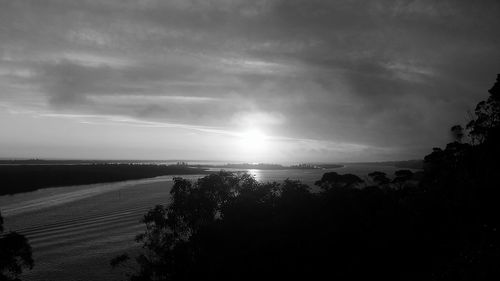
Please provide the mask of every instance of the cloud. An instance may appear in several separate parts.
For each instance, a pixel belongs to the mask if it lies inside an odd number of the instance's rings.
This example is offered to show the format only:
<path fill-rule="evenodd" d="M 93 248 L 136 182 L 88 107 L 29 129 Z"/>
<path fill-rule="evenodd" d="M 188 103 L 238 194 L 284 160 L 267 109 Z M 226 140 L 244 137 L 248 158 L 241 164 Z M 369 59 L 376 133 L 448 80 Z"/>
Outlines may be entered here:
<path fill-rule="evenodd" d="M 442 145 L 448 140 L 447 129 L 452 125 L 463 120 L 467 110 L 486 96 L 486 90 L 500 68 L 498 32 L 500 6 L 498 2 L 403 0 L 376 2 L 356 1 L 280 0 L 244 1 L 215 0 L 207 1 L 58 1 L 0 0 L 0 101 L 17 110 L 27 109 L 46 113 L 126 117 L 139 121 L 221 128 L 228 131 L 237 131 L 250 126 L 259 126 L 277 136 L 293 139 L 308 139 L 334 144 L 350 144 L 348 151 L 360 147 L 380 152 L 377 157 L 422 157 L 423 147 Z M 312 152 L 305 149 L 303 154 L 321 155 L 321 148 Z"/>

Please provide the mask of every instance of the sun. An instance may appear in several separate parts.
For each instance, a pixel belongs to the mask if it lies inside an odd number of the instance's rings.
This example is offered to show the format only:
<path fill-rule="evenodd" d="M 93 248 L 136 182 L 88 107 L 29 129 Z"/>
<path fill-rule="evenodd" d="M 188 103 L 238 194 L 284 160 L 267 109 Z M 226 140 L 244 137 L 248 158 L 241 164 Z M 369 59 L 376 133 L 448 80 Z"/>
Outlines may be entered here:
<path fill-rule="evenodd" d="M 255 129 L 251 129 L 240 134 L 241 142 L 242 145 L 244 149 L 248 152 L 254 153 L 261 152 L 266 149 L 267 143 L 267 138 L 268 138 L 262 131 Z"/>

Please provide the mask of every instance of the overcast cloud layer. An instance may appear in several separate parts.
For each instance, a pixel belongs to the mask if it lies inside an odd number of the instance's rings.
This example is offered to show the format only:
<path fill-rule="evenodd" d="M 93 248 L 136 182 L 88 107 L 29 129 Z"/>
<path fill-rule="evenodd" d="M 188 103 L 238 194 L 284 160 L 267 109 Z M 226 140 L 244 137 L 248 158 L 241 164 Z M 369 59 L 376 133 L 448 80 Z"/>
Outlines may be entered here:
<path fill-rule="evenodd" d="M 467 114 L 486 94 L 500 69 L 500 1 L 273 1 L 222 0 L 130 1 L 48 1 L 0 0 L 0 103 L 2 134 L 0 157 L 170 158 L 215 159 L 249 158 L 235 153 L 239 146 L 231 144 L 231 139 L 249 128 L 264 132 L 275 147 L 254 159 L 264 161 L 360 161 L 421 158 L 435 146 L 441 146 L 449 141 L 448 128 L 454 124 L 466 122 Z"/>

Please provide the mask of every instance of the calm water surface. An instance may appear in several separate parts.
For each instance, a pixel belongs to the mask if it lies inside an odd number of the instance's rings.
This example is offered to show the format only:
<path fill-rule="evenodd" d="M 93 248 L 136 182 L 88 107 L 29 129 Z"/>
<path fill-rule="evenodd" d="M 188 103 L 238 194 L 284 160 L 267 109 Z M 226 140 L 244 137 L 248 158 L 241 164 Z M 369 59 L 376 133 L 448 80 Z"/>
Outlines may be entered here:
<path fill-rule="evenodd" d="M 9 196 L 0 196 L 0 209 L 5 220 L 6 230 L 15 230 L 27 236 L 33 248 L 35 268 L 22 276 L 22 280 L 124 280 L 123 271 L 110 269 L 109 260 L 115 256 L 124 252 L 134 253 L 141 249 L 134 241 L 134 236 L 144 230 L 140 220 L 147 210 L 157 204 L 169 204 L 169 192 L 172 185 L 172 175 L 156 178 L 112 183 L 43 189 L 37 191 Z M 397 168 L 388 166 L 348 165 L 341 168 L 326 170 L 246 170 L 261 182 L 275 181 L 281 182 L 286 179 L 299 180 L 311 186 L 326 172 L 333 171 L 340 173 L 353 173 L 363 178 L 370 172 L 376 170 L 385 172 L 392 175 Z M 190 175 L 183 178 L 196 179 L 203 175 Z"/>

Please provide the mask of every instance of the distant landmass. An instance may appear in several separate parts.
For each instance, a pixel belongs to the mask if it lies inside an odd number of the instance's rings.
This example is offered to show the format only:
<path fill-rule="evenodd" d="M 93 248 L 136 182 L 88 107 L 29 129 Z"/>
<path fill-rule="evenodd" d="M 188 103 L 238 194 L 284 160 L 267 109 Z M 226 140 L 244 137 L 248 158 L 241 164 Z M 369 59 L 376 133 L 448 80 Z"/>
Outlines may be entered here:
<path fill-rule="evenodd" d="M 354 165 L 358 164 L 374 166 L 392 166 L 400 168 L 415 169 L 423 169 L 424 164 L 424 160 L 419 159 L 415 159 L 415 160 L 392 161 L 371 162 L 365 162 L 345 163 L 347 164 Z"/>
<path fill-rule="evenodd" d="M 76 185 L 112 182 L 138 179 L 169 175 L 206 174 L 206 169 L 190 167 L 183 165 L 134 164 L 96 164 L 92 163 L 68 164 L 55 164 L 51 161 L 43 164 L 39 162 L 35 163 L 25 164 L 27 162 L 8 165 L 6 164 L 0 165 L 0 177 L 2 181 L 2 185 L 0 189 L 0 195 L 12 194 L 32 191 L 43 188 Z"/>
<path fill-rule="evenodd" d="M 232 164 L 228 163 L 223 165 L 193 165 L 196 167 L 202 168 L 233 169 L 246 169 L 269 170 L 279 170 L 302 169 L 325 169 L 338 168 L 343 167 L 343 165 L 335 164 L 309 164 L 309 163 L 286 166 L 279 164 L 255 163 L 250 163 Z"/>
<path fill-rule="evenodd" d="M 423 169 L 423 160 L 408 160 L 404 161 L 395 161 L 373 162 L 365 162 L 343 163 L 306 163 L 288 166 L 277 164 L 255 163 L 228 164 L 220 165 L 193 165 L 199 167 L 211 168 L 230 169 L 246 169 L 269 170 L 276 170 L 299 169 L 332 169 L 344 167 L 346 165 L 359 165 L 382 166 L 391 166 L 399 168 L 418 169 Z"/>
<path fill-rule="evenodd" d="M 66 159 L 0 159 L 0 165 L 58 165 L 93 164 L 153 164 L 172 163 L 181 162 L 181 160 L 118 160 L 96 160 Z"/>

